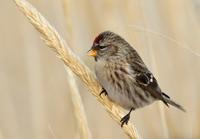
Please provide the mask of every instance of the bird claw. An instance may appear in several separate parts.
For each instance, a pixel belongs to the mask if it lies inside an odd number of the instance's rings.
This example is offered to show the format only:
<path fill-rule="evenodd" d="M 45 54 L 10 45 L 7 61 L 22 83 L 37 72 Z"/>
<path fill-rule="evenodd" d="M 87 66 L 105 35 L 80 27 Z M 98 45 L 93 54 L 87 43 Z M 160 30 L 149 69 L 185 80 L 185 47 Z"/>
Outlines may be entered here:
<path fill-rule="evenodd" d="M 102 90 L 99 95 L 100 97 L 103 93 L 106 97 L 108 95 L 106 90 L 103 88 L 102 89 Z"/>
<path fill-rule="evenodd" d="M 125 123 L 127 125 L 130 118 L 130 114 L 129 113 L 126 115 L 122 118 L 121 117 L 120 123 L 121 121 L 121 126 L 122 128 Z"/>
<path fill-rule="evenodd" d="M 121 117 L 120 123 L 121 121 L 121 126 L 122 128 L 125 123 L 127 125 L 130 118 L 130 116 L 131 112 L 135 109 L 133 108 L 131 108 L 128 114 L 126 114 L 122 119 Z"/>

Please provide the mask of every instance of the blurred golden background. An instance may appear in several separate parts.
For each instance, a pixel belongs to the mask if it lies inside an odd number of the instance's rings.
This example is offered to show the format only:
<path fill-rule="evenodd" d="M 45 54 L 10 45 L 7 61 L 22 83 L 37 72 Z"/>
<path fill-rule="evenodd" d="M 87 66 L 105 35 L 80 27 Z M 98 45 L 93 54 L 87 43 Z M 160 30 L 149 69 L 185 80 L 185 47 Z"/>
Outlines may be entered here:
<path fill-rule="evenodd" d="M 91 47 L 94 37 L 99 33 L 106 30 L 114 31 L 124 37 L 139 53 L 158 80 L 163 91 L 186 108 L 187 113 L 184 113 L 172 107 L 170 109 L 158 102 L 132 113 L 131 118 L 141 137 L 147 139 L 200 139 L 200 104 L 199 100 L 200 96 L 200 72 L 200 0 L 169 0 L 165 1 L 157 0 L 82 0 L 78 1 L 72 0 L 29 0 L 48 20 L 68 42 L 74 51 L 84 62 L 93 71 L 94 60 L 86 55 L 87 50 Z M 70 79 L 67 75 L 62 62 L 45 45 L 41 40 L 38 33 L 17 8 L 13 1 L 1 0 L 0 9 L 0 85 L 0 139 L 77 139 L 81 138 L 79 133 L 72 102 L 70 94 L 69 83 Z M 95 139 L 122 139 L 127 137 L 116 123 L 108 115 L 103 108 L 88 91 L 77 78 L 77 86 L 83 102 L 92 137 Z"/>

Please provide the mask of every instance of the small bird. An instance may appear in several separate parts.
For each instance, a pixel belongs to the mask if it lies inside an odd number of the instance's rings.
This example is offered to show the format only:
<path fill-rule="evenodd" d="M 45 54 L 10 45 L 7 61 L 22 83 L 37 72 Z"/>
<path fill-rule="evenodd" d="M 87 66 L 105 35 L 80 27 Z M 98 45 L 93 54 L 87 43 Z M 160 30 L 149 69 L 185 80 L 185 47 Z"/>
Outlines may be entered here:
<path fill-rule="evenodd" d="M 148 69 L 141 58 L 133 47 L 124 39 L 120 36 L 110 31 L 106 31 L 99 34 L 95 39 L 91 48 L 88 52 L 88 56 L 93 56 L 95 60 L 95 73 L 99 82 L 103 86 L 102 91 L 100 95 L 104 93 L 110 100 L 124 108 L 130 111 L 121 119 L 121 127 L 129 122 L 131 112 L 136 109 L 141 108 L 154 102 L 160 100 L 167 106 L 172 105 L 181 110 L 186 111 L 183 107 L 175 102 L 166 94 L 162 92 L 157 82 L 157 81 L 153 75 Z"/>

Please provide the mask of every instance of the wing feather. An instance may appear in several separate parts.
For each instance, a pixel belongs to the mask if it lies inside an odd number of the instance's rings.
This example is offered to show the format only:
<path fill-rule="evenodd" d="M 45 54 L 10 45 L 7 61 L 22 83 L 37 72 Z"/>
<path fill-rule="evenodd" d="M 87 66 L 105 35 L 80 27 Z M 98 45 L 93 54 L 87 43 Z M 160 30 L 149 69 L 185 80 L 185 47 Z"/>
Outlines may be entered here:
<path fill-rule="evenodd" d="M 137 83 L 138 83 L 143 90 L 148 90 L 145 92 L 150 93 L 151 97 L 152 96 L 159 100 L 161 100 L 168 106 L 167 102 L 166 102 L 164 97 L 163 96 L 162 92 L 157 82 L 157 81 L 153 75 L 148 69 L 140 57 L 134 49 L 132 52 L 129 52 L 134 55 L 131 55 L 127 58 L 129 66 L 131 71 L 133 71 L 132 73 L 135 78 Z"/>

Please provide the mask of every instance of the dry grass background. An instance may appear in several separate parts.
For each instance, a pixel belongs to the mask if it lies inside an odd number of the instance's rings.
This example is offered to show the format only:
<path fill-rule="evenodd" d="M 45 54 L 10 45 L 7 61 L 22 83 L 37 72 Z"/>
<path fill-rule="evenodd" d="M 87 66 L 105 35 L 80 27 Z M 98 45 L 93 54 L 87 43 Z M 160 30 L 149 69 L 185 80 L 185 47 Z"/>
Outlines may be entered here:
<path fill-rule="evenodd" d="M 163 90 L 180 103 L 187 109 L 187 113 L 185 114 L 173 108 L 169 109 L 157 103 L 140 110 L 135 111 L 132 115 L 131 121 L 135 124 L 142 138 L 159 138 L 196 139 L 200 138 L 200 126 L 199 121 L 200 111 L 199 104 L 200 56 L 199 58 L 200 50 L 200 30 L 199 25 L 200 21 L 199 6 L 199 0 L 170 0 L 166 1 L 152 0 L 115 0 L 117 1 L 105 0 L 98 1 L 90 0 L 81 1 L 65 0 L 29 0 L 50 22 L 69 43 L 75 53 L 93 70 L 93 60 L 86 56 L 86 52 L 91 46 L 93 38 L 100 32 L 104 30 L 112 30 L 124 36 L 138 51 L 152 70 L 158 79 Z M 38 34 L 18 10 L 13 2 L 2 0 L 0 6 L 0 45 L 1 43 L 0 59 L 0 138 L 5 139 L 48 139 L 81 138 L 78 133 L 78 127 L 73 109 L 73 105 L 70 94 L 70 86 L 68 77 L 62 63 L 58 60 L 52 52 L 44 46 L 43 42 L 39 39 Z M 107 115 L 103 109 L 91 95 L 87 91 L 81 82 L 77 79 L 77 86 L 82 97 L 86 115 L 93 138 L 97 139 L 106 138 L 127 138 L 117 124 Z"/>

